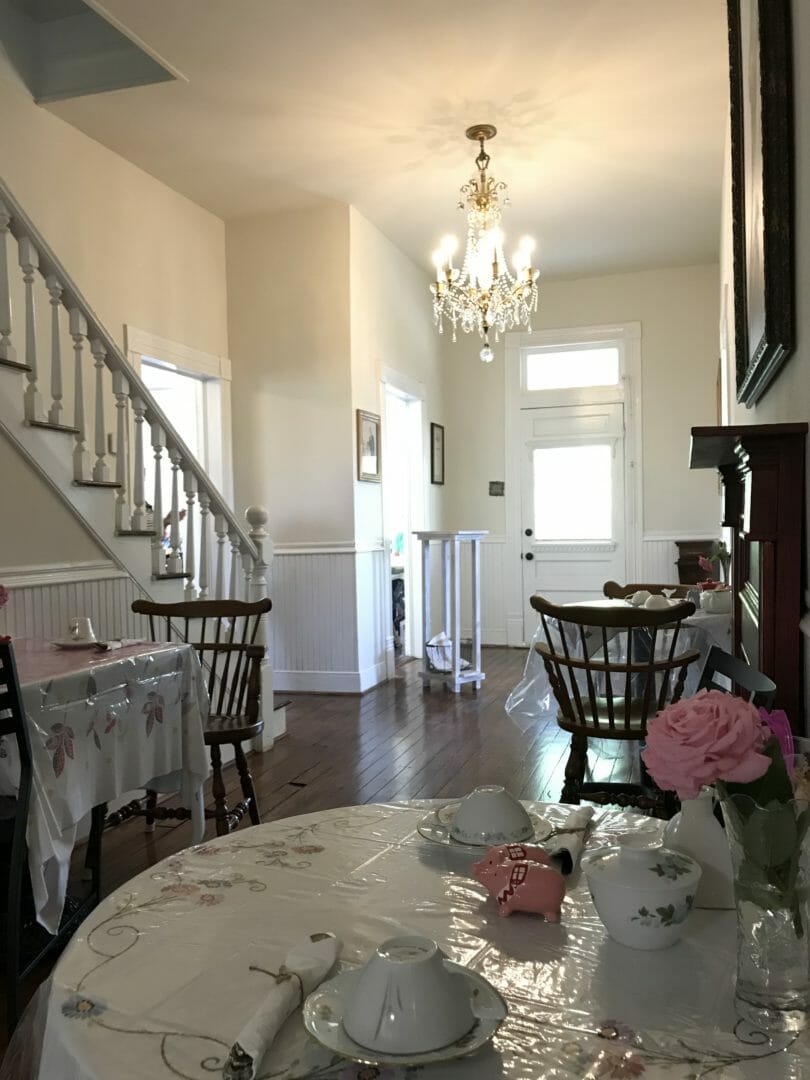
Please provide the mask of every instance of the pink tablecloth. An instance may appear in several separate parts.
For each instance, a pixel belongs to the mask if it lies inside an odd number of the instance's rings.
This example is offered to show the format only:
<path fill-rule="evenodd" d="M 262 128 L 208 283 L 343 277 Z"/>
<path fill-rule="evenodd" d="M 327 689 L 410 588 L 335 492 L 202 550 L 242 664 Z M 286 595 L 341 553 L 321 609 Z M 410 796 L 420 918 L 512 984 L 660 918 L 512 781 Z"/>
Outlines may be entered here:
<path fill-rule="evenodd" d="M 201 789 L 209 770 L 202 723 L 209 705 L 198 657 L 192 646 L 144 644 L 104 653 L 94 650 L 58 650 L 47 643 L 20 639 L 14 645 L 32 748 L 34 780 L 28 826 L 29 866 L 38 920 L 52 933 L 58 926 L 63 907 L 71 854 L 79 825 L 93 807 L 147 786 L 162 791 L 179 791 L 193 814 L 192 840 L 200 841 L 204 828 Z M 0 740 L 0 794 L 17 795 L 20 763 L 13 740 Z"/>

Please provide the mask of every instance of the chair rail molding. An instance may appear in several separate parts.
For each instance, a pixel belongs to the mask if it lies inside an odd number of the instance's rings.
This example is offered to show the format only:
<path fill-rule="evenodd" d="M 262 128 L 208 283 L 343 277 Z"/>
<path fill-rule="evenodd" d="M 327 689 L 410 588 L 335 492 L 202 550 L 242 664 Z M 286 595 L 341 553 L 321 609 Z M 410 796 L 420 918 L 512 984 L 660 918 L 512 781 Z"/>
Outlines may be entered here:
<path fill-rule="evenodd" d="M 11 589 L 16 588 L 60 584 L 81 581 L 105 580 L 130 577 L 128 572 L 111 560 L 79 561 L 66 563 L 26 565 L 0 568 L 0 583 Z"/>

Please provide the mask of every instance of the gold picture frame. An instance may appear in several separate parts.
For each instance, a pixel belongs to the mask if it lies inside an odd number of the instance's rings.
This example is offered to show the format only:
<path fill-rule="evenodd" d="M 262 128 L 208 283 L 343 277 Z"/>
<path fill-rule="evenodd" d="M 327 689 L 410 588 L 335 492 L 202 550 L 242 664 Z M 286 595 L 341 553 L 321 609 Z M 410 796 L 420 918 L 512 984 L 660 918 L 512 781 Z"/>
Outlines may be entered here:
<path fill-rule="evenodd" d="M 381 419 L 378 415 L 358 408 L 356 413 L 357 473 L 358 480 L 363 481 L 380 483 L 382 477 Z"/>

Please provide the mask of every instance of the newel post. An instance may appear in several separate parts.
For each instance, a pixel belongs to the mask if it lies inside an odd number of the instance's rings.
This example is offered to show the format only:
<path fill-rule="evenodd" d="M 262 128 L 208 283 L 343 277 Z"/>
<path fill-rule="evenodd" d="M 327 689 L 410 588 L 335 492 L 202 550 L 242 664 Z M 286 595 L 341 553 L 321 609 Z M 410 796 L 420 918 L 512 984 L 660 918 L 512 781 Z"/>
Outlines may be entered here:
<path fill-rule="evenodd" d="M 269 592 L 269 579 L 273 548 L 272 540 L 265 527 L 269 519 L 269 512 L 263 506 L 251 506 L 244 513 L 249 526 L 249 536 L 257 552 L 252 562 L 249 584 L 249 599 L 254 602 L 266 597 Z M 273 672 L 272 663 L 269 654 L 270 633 L 269 616 L 264 616 L 261 621 L 257 641 L 265 647 L 265 657 L 262 663 L 262 712 L 265 725 L 263 735 L 254 742 L 254 750 L 270 749 L 275 737 L 283 733 L 274 729 Z"/>

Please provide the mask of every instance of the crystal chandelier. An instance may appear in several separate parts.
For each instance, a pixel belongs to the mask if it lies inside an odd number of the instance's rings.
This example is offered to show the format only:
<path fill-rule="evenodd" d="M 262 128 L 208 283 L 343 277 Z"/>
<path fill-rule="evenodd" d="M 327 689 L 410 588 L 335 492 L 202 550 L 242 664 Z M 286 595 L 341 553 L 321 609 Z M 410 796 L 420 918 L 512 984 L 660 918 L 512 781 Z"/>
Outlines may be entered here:
<path fill-rule="evenodd" d="M 531 313 L 537 309 L 539 270 L 530 265 L 534 242 L 528 237 L 523 238 L 513 258 L 514 274 L 510 273 L 503 251 L 503 234 L 500 227 L 503 206 L 509 205 L 506 184 L 487 175 L 490 158 L 484 149 L 484 142 L 496 135 L 496 127 L 481 123 L 467 129 L 466 137 L 479 143 L 480 151 L 475 160 L 477 174 L 461 187 L 460 209 L 466 209 L 468 226 L 466 251 L 461 269 L 454 267 L 452 260 L 458 243 L 454 237 L 445 237 L 432 259 L 436 268 L 436 280 L 432 285 L 434 320 L 441 334 L 445 318 L 452 324 L 454 342 L 458 325 L 465 334 L 477 329 L 484 342 L 480 355 L 482 361 L 491 362 L 494 357 L 488 334 L 494 328 L 495 337 L 509 329 L 522 326 L 529 330 Z"/>

